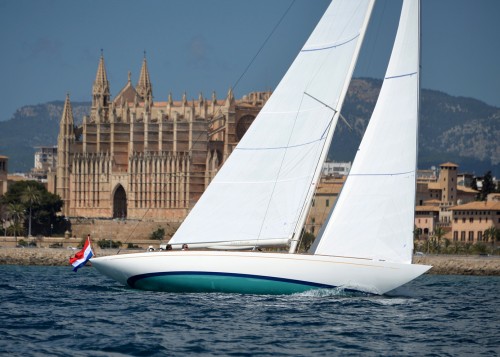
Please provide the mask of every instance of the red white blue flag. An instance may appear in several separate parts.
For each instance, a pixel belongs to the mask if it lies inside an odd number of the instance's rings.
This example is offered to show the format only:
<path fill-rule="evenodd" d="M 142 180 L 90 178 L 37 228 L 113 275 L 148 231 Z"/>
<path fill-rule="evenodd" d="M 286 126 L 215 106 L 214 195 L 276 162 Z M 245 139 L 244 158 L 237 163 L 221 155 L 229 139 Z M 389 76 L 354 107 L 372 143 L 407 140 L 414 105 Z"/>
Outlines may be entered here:
<path fill-rule="evenodd" d="M 75 272 L 81 267 L 83 267 L 93 256 L 94 255 L 92 249 L 91 245 L 90 238 L 87 238 L 81 251 L 77 252 L 74 256 L 69 259 L 70 264 L 74 267 L 73 270 Z"/>

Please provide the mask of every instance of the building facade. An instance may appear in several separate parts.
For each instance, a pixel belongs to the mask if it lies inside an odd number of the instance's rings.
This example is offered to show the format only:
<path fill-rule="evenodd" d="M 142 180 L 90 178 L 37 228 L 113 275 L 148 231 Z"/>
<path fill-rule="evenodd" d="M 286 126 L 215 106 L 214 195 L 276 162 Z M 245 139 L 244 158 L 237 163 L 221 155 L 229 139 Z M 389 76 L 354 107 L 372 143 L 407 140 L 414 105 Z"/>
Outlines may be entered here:
<path fill-rule="evenodd" d="M 325 176 L 343 177 L 348 175 L 351 168 L 351 162 L 335 162 L 327 161 L 323 164 L 322 169 L 322 175 Z"/>
<path fill-rule="evenodd" d="M 57 165 L 57 153 L 58 149 L 57 146 L 40 146 L 36 148 L 34 156 L 34 167 L 29 174 L 30 178 L 34 179 L 40 182 L 46 183 L 48 176 L 49 172 L 55 172 Z"/>
<path fill-rule="evenodd" d="M 199 198 L 219 168 L 231 153 L 269 97 L 269 92 L 251 93 L 239 100 L 235 99 L 231 89 L 225 99 L 219 100 L 213 92 L 211 99 L 206 99 L 200 94 L 197 100 L 188 101 L 185 93 L 180 101 L 173 101 L 171 93 L 165 102 L 153 101 L 153 90 L 145 57 L 137 86 L 132 85 L 129 72 L 127 85 L 112 99 L 103 56 L 101 56 L 92 90 L 92 106 L 90 115 L 83 118 L 82 127 L 75 127 L 69 95 L 66 99 L 59 129 L 56 174 L 53 178 L 56 191 L 64 202 L 64 215 L 71 217 L 170 220 L 183 219 Z"/>
<path fill-rule="evenodd" d="M 493 227 L 500 231 L 500 201 L 489 200 L 487 201 L 478 201 L 456 206 L 451 209 L 453 215 L 452 232 L 452 241 L 467 243 L 471 243 L 484 242 L 487 238 L 484 232 Z"/>
<path fill-rule="evenodd" d="M 421 233 L 420 238 L 427 238 L 434 234 L 435 227 L 440 227 L 444 229 L 447 234 L 446 237 L 451 239 L 450 235 L 452 224 L 452 208 L 458 204 L 462 204 L 474 201 L 477 191 L 465 186 L 459 184 L 458 176 L 458 165 L 450 162 L 440 164 L 439 175 L 433 170 L 424 170 L 423 174 L 418 174 L 416 198 L 415 227 Z"/>
<path fill-rule="evenodd" d="M 346 176 L 339 177 L 323 176 L 320 181 L 316 190 L 306 222 L 304 230 L 314 235 L 317 235 L 327 218 L 336 201 L 346 179 Z"/>

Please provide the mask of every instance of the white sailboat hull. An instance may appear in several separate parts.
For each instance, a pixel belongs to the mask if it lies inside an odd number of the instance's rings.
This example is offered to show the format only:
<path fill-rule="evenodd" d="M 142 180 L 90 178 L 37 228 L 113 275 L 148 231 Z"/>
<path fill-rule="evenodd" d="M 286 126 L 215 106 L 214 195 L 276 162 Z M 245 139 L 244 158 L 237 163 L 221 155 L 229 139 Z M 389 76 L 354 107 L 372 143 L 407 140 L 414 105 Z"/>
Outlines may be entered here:
<path fill-rule="evenodd" d="M 201 251 L 169 251 L 118 255 L 95 258 L 91 260 L 93 266 L 102 273 L 130 287 L 147 290 L 175 292 L 218 292 L 252 294 L 290 294 L 315 289 L 341 288 L 377 294 L 383 294 L 400 286 L 414 279 L 427 271 L 431 266 L 403 264 L 352 258 L 311 255 L 253 252 Z"/>

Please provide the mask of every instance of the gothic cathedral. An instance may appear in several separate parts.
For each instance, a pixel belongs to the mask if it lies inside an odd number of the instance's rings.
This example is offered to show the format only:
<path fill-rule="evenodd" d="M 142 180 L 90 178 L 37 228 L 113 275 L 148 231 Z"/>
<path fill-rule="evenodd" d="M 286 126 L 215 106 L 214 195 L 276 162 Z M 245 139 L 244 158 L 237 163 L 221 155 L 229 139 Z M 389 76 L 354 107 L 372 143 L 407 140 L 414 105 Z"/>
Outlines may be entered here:
<path fill-rule="evenodd" d="M 173 101 L 171 93 L 165 102 L 153 102 L 153 90 L 145 57 L 142 64 L 139 81 L 136 86 L 132 85 L 129 72 L 127 85 L 112 99 L 103 56 L 101 55 L 92 92 L 92 105 L 90 115 L 83 118 L 82 126 L 75 127 L 69 95 L 66 98 L 58 138 L 58 160 L 56 174 L 56 191 L 64 201 L 63 213 L 69 217 L 136 219 L 157 220 L 182 220 L 197 201 L 222 164 L 231 153 L 269 97 L 271 92 L 257 92 L 248 94 L 241 99 L 235 99 L 231 89 L 225 99 L 218 100 L 214 92 L 209 100 L 200 95 L 197 100 L 188 101 L 185 93 L 180 101 Z"/>

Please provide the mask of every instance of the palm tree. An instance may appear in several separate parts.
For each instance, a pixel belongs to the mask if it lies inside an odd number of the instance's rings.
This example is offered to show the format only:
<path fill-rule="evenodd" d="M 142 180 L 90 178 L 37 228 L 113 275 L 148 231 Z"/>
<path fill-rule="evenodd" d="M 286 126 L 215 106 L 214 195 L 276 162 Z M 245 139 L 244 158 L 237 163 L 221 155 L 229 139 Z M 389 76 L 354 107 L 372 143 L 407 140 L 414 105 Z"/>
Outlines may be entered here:
<path fill-rule="evenodd" d="M 10 218 L 14 221 L 14 232 L 16 247 L 17 245 L 17 235 L 21 230 L 21 225 L 20 223 L 24 218 L 25 209 L 23 205 L 18 203 L 10 203 L 8 206 L 7 210 Z"/>
<path fill-rule="evenodd" d="M 8 220 L 8 213 L 6 204 L 0 203 L 0 221 L 4 230 L 4 234 L 6 238 L 7 230 L 5 224 Z"/>
<path fill-rule="evenodd" d="M 21 200 L 24 204 L 28 204 L 29 206 L 29 218 L 28 237 L 31 237 L 32 211 L 32 208 L 33 204 L 36 204 L 40 202 L 41 196 L 40 191 L 34 186 L 28 185 L 25 189 L 21 196 Z"/>
<path fill-rule="evenodd" d="M 484 240 L 487 241 L 485 242 L 490 241 L 493 247 L 495 246 L 495 242 L 498 240 L 500 240 L 500 230 L 495 227 L 496 226 L 491 226 L 491 227 L 485 230 L 484 233 Z"/>
<path fill-rule="evenodd" d="M 441 241 L 442 237 L 446 234 L 445 230 L 441 227 L 436 227 L 434 231 L 434 236 L 437 240 L 437 247 L 438 253 L 439 253 L 441 245 Z"/>

